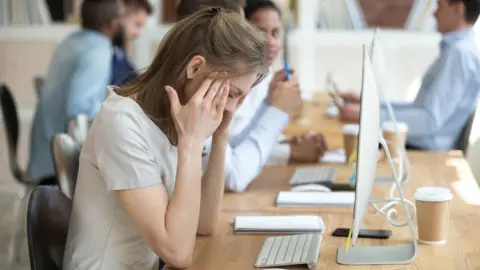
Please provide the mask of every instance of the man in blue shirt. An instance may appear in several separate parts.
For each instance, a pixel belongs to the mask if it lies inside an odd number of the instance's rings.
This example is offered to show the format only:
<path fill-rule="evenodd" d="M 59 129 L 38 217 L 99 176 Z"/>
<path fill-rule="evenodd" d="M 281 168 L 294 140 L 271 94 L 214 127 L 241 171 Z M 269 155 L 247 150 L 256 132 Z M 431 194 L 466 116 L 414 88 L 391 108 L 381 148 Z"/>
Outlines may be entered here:
<path fill-rule="evenodd" d="M 54 135 L 66 131 L 68 121 L 78 114 L 84 114 L 93 120 L 106 96 L 106 87 L 109 83 L 111 78 L 111 64 L 113 51 L 111 42 L 114 36 L 118 34 L 119 24 L 119 18 L 122 8 L 117 0 L 85 0 L 82 6 L 81 13 L 82 29 L 68 36 L 57 48 L 52 59 L 47 76 L 40 94 L 32 127 L 30 147 L 30 158 L 28 166 L 28 175 L 36 180 L 53 176 L 55 173 L 51 151 L 51 140 Z"/>
<path fill-rule="evenodd" d="M 397 121 L 406 123 L 408 127 L 407 145 L 412 148 L 434 150 L 448 150 L 453 149 L 458 138 L 470 115 L 475 111 L 480 88 L 480 53 L 475 34 L 472 28 L 480 13 L 480 0 L 439 0 L 435 15 L 439 32 L 442 33 L 442 40 L 440 44 L 440 54 L 424 75 L 420 89 L 413 103 L 393 103 L 392 105 Z M 359 97 L 350 93 L 343 97 L 352 102 L 340 108 L 340 116 L 346 121 L 359 121 Z M 389 119 L 386 107 L 382 104 L 381 111 L 381 121 L 388 121 Z"/>
<path fill-rule="evenodd" d="M 120 35 L 116 36 L 113 41 L 114 48 L 114 52 L 112 60 L 112 76 L 111 83 L 112 85 L 121 86 L 127 83 L 136 77 L 137 73 L 134 67 L 131 63 L 126 52 L 126 48 L 139 36 L 144 25 L 148 17 L 152 12 L 152 7 L 148 0 L 123 0 L 126 12 L 122 19 Z"/>

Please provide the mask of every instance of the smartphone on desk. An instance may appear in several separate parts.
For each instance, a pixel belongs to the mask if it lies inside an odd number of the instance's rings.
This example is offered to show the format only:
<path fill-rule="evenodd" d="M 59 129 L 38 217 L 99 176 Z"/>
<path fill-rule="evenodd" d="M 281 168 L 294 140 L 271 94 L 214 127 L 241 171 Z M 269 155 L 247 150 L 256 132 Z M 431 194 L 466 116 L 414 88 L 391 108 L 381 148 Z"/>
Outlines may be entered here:
<path fill-rule="evenodd" d="M 320 183 L 320 184 L 328 188 L 332 191 L 334 192 L 337 191 L 355 191 L 355 186 L 350 185 L 352 184 L 345 183 L 341 183 L 325 182 Z"/>
<path fill-rule="evenodd" d="M 364 229 L 360 229 L 358 237 L 360 238 L 381 239 L 389 239 L 392 234 L 391 230 L 380 230 Z M 348 228 L 337 228 L 332 234 L 332 236 L 339 237 L 348 237 L 350 229 Z"/>

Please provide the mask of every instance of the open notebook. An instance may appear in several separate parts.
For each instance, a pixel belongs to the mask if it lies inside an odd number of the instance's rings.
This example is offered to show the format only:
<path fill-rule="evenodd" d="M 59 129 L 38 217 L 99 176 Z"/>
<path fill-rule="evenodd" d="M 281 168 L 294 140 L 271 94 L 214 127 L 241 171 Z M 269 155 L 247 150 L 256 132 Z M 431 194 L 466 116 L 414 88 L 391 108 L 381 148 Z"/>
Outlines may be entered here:
<path fill-rule="evenodd" d="M 235 234 L 297 234 L 317 232 L 323 232 L 325 228 L 322 218 L 318 216 L 310 215 L 293 215 L 289 216 L 236 216 L 234 219 L 234 230 Z"/>
<path fill-rule="evenodd" d="M 305 206 L 345 206 L 350 207 L 354 205 L 355 197 L 355 192 L 297 192 L 283 191 L 278 194 L 276 201 L 276 206 L 294 206 L 298 207 Z"/>

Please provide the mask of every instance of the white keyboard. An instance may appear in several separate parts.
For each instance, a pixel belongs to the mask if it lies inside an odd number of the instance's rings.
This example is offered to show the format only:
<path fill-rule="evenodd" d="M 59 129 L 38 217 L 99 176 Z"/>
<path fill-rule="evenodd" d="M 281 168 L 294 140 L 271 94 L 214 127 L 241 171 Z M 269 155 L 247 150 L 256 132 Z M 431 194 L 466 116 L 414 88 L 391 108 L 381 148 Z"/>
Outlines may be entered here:
<path fill-rule="evenodd" d="M 284 236 L 270 237 L 265 240 L 256 262 L 255 267 L 259 268 L 266 267 L 276 267 L 298 265 L 305 265 L 310 269 L 315 268 L 317 264 L 323 235 L 319 233 L 313 234 L 305 234 Z"/>
<path fill-rule="evenodd" d="M 336 172 L 335 168 L 331 167 L 323 166 L 316 166 L 314 167 L 297 168 L 290 181 L 290 184 L 294 185 L 319 183 L 326 182 L 332 182 L 335 180 Z"/>

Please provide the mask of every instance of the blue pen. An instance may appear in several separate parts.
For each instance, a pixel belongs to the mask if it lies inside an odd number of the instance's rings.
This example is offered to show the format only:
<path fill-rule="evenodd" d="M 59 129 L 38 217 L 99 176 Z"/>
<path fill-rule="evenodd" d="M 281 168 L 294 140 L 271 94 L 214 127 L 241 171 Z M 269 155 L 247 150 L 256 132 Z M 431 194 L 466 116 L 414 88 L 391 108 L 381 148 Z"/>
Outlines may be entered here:
<path fill-rule="evenodd" d="M 291 72 L 288 62 L 289 61 L 285 59 L 284 61 L 285 69 L 285 75 L 288 81 L 289 80 L 291 79 Z"/>
<path fill-rule="evenodd" d="M 354 170 L 352 175 L 349 180 L 351 186 L 354 186 L 355 185 L 356 177 L 356 171 Z"/>

